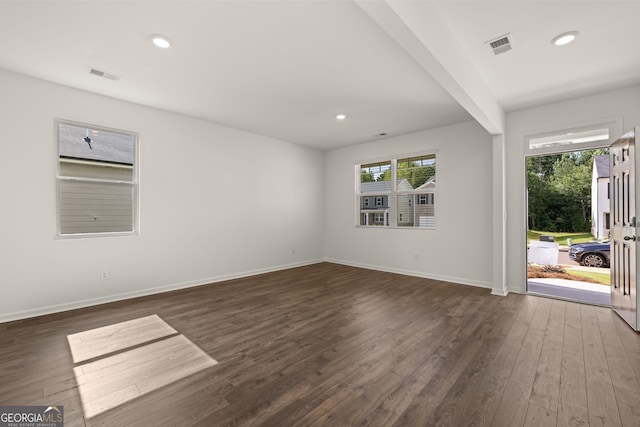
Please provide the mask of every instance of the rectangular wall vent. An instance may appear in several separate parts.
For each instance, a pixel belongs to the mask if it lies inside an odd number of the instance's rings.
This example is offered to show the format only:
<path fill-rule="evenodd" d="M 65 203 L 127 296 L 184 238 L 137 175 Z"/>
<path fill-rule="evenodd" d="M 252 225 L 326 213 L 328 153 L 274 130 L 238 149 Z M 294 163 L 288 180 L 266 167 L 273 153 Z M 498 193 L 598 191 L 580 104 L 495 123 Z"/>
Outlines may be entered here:
<path fill-rule="evenodd" d="M 494 54 L 497 55 L 508 51 L 513 48 L 513 43 L 512 38 L 510 34 L 507 34 L 491 40 L 487 42 L 491 48 Z"/>
<path fill-rule="evenodd" d="M 89 73 L 96 76 L 105 78 L 114 81 L 116 81 L 120 79 L 120 77 L 114 74 L 108 73 L 91 67 Z"/>

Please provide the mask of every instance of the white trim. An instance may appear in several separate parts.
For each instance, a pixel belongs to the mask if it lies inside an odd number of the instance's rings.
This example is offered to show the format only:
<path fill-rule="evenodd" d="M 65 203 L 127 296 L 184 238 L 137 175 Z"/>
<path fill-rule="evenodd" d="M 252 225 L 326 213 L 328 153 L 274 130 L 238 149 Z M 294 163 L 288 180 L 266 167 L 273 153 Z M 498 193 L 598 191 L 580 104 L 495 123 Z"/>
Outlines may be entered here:
<path fill-rule="evenodd" d="M 421 152 L 416 152 L 409 154 L 393 155 L 384 157 L 379 160 L 362 161 L 354 163 L 355 195 L 355 202 L 356 210 L 354 227 L 359 228 L 373 228 L 408 229 L 437 229 L 436 224 L 428 227 L 412 226 L 402 226 L 398 225 L 398 196 L 403 195 L 410 195 L 435 194 L 435 190 L 431 189 L 409 191 L 397 189 L 398 183 L 397 179 L 398 169 L 397 165 L 398 159 L 408 159 L 414 157 L 428 157 L 432 156 L 437 166 L 437 149 Z M 361 180 L 362 172 L 362 165 L 381 164 L 387 163 L 391 164 L 389 169 L 391 179 L 390 183 L 391 191 L 375 191 L 363 193 Z M 388 200 L 387 206 L 388 214 L 387 221 L 382 225 L 377 225 L 373 226 L 367 223 L 362 224 L 363 205 L 362 198 L 374 197 L 387 196 Z M 427 195 L 427 203 L 421 205 L 414 203 L 411 207 L 425 206 L 429 205 Z M 383 206 L 378 205 L 374 199 L 374 208 L 378 208 Z M 433 203 L 434 211 L 433 217 L 435 218 L 436 210 L 435 203 Z"/>
<path fill-rule="evenodd" d="M 392 273 L 441 281 L 449 282 L 452 284 L 457 284 L 490 289 L 492 288 L 492 284 L 488 282 L 484 282 L 448 276 L 431 274 L 423 272 L 379 266 L 336 259 L 328 258 L 324 260 L 327 262 L 344 265 L 348 266 Z"/>
<path fill-rule="evenodd" d="M 31 309 L 18 312 L 8 313 L 0 315 L 0 323 L 2 323 L 72 310 L 103 304 L 168 292 L 170 291 L 206 285 L 273 272 L 320 263 L 326 261 L 323 259 L 316 259 L 297 263 L 287 264 L 268 268 L 252 270 L 245 272 L 212 277 L 151 288 L 130 292 L 116 294 L 104 297 L 81 300 L 65 303 Z"/>
<path fill-rule="evenodd" d="M 493 136 L 492 147 L 492 155 L 493 165 L 492 182 L 493 194 L 492 199 L 493 221 L 493 231 L 492 235 L 493 247 L 493 257 L 492 268 L 493 276 L 492 280 L 493 284 L 492 295 L 506 296 L 509 293 L 507 283 L 507 219 L 506 202 L 507 198 L 506 181 L 506 140 L 505 135 L 501 134 Z"/>
<path fill-rule="evenodd" d="M 491 289 L 491 283 L 483 282 L 448 276 L 430 274 L 422 272 L 371 265 L 343 260 L 324 258 L 283 265 L 233 274 L 217 276 L 140 290 L 132 292 L 127 292 L 104 297 L 81 300 L 4 314 L 0 315 L 0 324 L 3 323 L 78 309 L 152 295 L 183 289 L 214 284 L 231 280 L 300 267 L 326 262 L 354 267 L 386 272 L 441 281 L 470 286 Z M 493 289 L 492 294 L 498 295 Z"/>
<path fill-rule="evenodd" d="M 524 174 L 523 186 L 524 204 L 524 209 L 523 213 L 524 217 L 524 244 L 521 250 L 521 257 L 525 260 L 524 264 L 524 268 L 520 270 L 519 276 L 523 279 L 523 285 L 516 288 L 510 287 L 509 290 L 516 293 L 525 294 L 529 293 L 528 289 L 527 250 L 527 243 L 528 215 L 529 211 L 528 198 L 527 159 L 531 157 L 540 157 L 571 152 L 586 151 L 609 147 L 613 141 L 617 140 L 621 136 L 623 127 L 623 116 L 615 116 L 599 119 L 552 127 L 538 133 L 526 132 L 521 133 L 519 137 L 524 149 L 524 155 L 522 156 L 521 173 Z M 528 144 L 530 138 L 551 135 L 562 132 L 587 130 L 592 129 L 602 128 L 609 127 L 609 137 L 608 141 L 597 141 L 592 143 L 576 144 L 571 144 L 563 146 L 548 147 L 543 149 L 530 150 Z"/>
<path fill-rule="evenodd" d="M 54 240 L 67 240 L 84 239 L 88 239 L 108 237 L 125 237 L 138 236 L 140 235 L 139 231 L 124 231 L 122 232 L 111 232 L 89 233 L 60 234 L 59 233 L 54 235 Z"/>
<path fill-rule="evenodd" d="M 63 163 L 76 164 L 87 165 L 101 167 L 117 168 L 122 169 L 132 170 L 134 169 L 133 165 L 113 163 L 108 163 L 96 161 L 92 161 L 76 159 L 67 158 L 63 157 L 64 158 L 59 158 L 59 162 Z"/>
<path fill-rule="evenodd" d="M 567 152 L 582 151 L 604 147 L 609 145 L 621 135 L 623 131 L 623 116 L 614 116 L 593 120 L 580 122 L 568 123 L 551 127 L 523 132 L 520 135 L 520 140 L 523 145 L 525 158 L 532 156 L 541 156 L 551 154 L 557 154 Z M 578 132 L 605 128 L 609 130 L 609 139 L 606 141 L 598 141 L 547 147 L 535 149 L 530 149 L 529 142 L 532 139 L 556 135 L 566 132 Z"/>
<path fill-rule="evenodd" d="M 77 239 L 103 237 L 140 236 L 140 211 L 141 207 L 140 198 L 140 138 L 138 133 L 132 131 L 70 120 L 58 118 L 54 118 L 55 152 L 56 171 L 55 182 L 56 189 L 55 190 L 56 197 L 55 210 L 56 227 L 54 235 L 54 240 Z M 132 220 L 132 226 L 133 230 L 129 231 L 117 232 L 80 233 L 66 234 L 61 233 L 60 202 L 61 198 L 60 187 L 60 181 L 69 181 L 90 182 L 131 185 L 133 193 Z M 69 125 L 101 131 L 128 135 L 133 138 L 133 165 L 129 166 L 125 165 L 108 164 L 109 167 L 126 168 L 130 168 L 133 170 L 132 181 L 121 181 L 87 178 L 63 176 L 60 172 L 60 163 L 82 163 L 82 160 L 64 158 L 60 159 L 60 124 Z"/>
<path fill-rule="evenodd" d="M 356 224 L 355 227 L 365 229 L 376 229 L 399 230 L 437 230 L 437 227 L 433 226 L 433 227 L 409 226 L 402 226 L 398 225 L 392 226 L 390 225 L 386 226 L 382 226 L 364 225 Z"/>
<path fill-rule="evenodd" d="M 124 184 L 134 186 L 136 182 L 130 181 L 121 181 L 95 178 L 75 177 L 64 176 L 60 176 L 57 178 L 61 181 L 68 181 L 87 182 L 94 183 L 117 184 Z"/>

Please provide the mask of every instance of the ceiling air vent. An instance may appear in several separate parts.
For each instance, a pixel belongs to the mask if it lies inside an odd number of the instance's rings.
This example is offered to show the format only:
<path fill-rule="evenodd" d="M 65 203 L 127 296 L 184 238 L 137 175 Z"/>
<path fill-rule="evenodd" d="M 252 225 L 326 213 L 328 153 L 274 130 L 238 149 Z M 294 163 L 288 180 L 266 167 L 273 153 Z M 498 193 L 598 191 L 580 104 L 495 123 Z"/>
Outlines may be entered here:
<path fill-rule="evenodd" d="M 119 76 L 102 71 L 91 67 L 89 73 L 96 76 L 105 78 L 110 80 L 115 81 L 119 80 L 121 78 Z"/>
<path fill-rule="evenodd" d="M 510 33 L 504 35 L 494 39 L 487 42 L 493 51 L 494 54 L 497 55 L 508 51 L 512 49 L 513 45 L 512 37 L 511 37 Z"/>

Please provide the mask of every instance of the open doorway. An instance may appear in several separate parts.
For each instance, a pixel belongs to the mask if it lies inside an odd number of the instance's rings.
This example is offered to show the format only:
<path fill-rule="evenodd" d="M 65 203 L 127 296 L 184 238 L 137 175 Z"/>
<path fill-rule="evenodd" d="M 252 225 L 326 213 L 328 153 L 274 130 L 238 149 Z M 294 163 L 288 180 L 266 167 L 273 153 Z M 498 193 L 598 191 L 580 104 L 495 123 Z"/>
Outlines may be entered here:
<path fill-rule="evenodd" d="M 609 235 L 610 230 L 609 197 L 609 148 L 595 149 L 530 156 L 526 158 L 527 174 L 527 292 L 548 296 L 607 306 L 611 304 L 610 287 L 611 279 L 609 269 L 610 264 Z"/>

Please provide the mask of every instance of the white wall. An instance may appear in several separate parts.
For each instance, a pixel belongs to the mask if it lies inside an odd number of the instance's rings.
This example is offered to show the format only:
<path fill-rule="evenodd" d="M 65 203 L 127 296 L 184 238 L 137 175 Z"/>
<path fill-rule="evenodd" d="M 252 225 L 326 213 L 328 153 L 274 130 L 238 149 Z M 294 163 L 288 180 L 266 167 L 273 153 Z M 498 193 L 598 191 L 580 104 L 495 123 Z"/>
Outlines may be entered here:
<path fill-rule="evenodd" d="M 492 287 L 492 137 L 474 121 L 465 123 L 330 151 L 325 158 L 326 181 L 325 188 L 326 212 L 326 254 L 329 261 L 451 281 L 485 287 Z M 437 150 L 436 230 L 361 228 L 355 226 L 354 166 L 357 162 L 433 150 Z M 414 261 L 415 253 L 419 259 Z"/>
<path fill-rule="evenodd" d="M 323 258 L 324 243 L 323 234 L 324 153 L 311 149 L 194 119 L 103 97 L 0 70 L 0 144 L 3 162 L 0 171 L 1 216 L 0 321 L 30 316 L 175 288 L 200 284 L 318 261 Z M 140 194 L 141 234 L 135 237 L 56 240 L 56 146 L 54 117 L 138 132 L 140 137 Z M 99 280 L 100 271 L 108 270 L 109 280 Z"/>
<path fill-rule="evenodd" d="M 571 127 L 586 122 L 594 122 L 605 118 L 619 116 L 623 117 L 623 126 L 625 131 L 634 127 L 640 125 L 640 86 L 622 89 L 514 112 L 507 114 L 506 161 L 507 195 L 507 283 L 509 291 L 523 293 L 526 289 L 526 260 L 525 247 L 526 237 L 525 162 L 524 137 L 551 128 Z"/>

